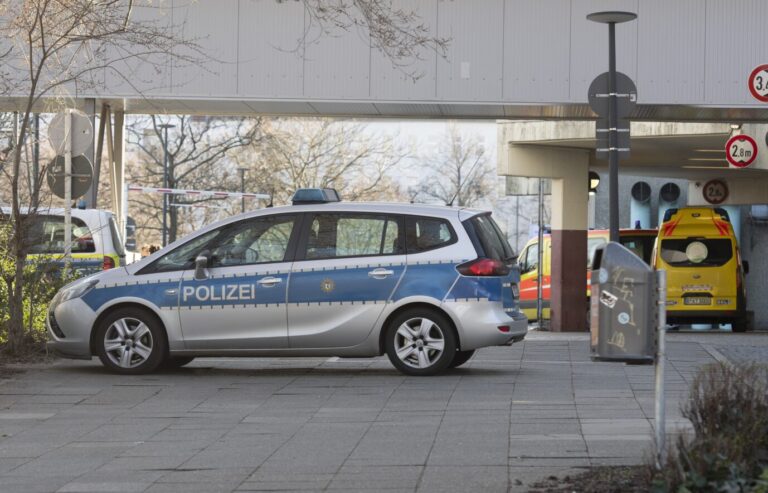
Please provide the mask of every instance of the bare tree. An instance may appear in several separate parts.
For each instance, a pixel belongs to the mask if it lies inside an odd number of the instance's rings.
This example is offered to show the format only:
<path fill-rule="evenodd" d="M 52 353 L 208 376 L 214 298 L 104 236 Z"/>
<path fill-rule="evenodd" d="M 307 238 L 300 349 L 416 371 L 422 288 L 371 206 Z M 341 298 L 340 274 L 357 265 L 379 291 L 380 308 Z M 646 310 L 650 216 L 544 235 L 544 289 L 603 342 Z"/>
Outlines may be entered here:
<path fill-rule="evenodd" d="M 6 286 L 10 316 L 8 323 L 8 351 L 17 353 L 24 346 L 23 301 L 24 269 L 30 244 L 29 230 L 34 214 L 23 214 L 24 189 L 21 185 L 25 155 L 32 113 L 47 104 L 63 103 L 75 85 L 82 91 L 95 90 L 103 82 L 102 76 L 105 71 L 111 71 L 130 83 L 129 75 L 120 70 L 134 61 L 148 64 L 159 63 L 157 56 L 169 57 L 190 62 L 198 60 L 199 49 L 195 43 L 183 41 L 176 37 L 176 27 L 157 21 L 136 21 L 133 16 L 134 2 L 130 0 L 9 0 L 0 7 L 0 52 L 5 66 L 0 73 L 0 89 L 3 95 L 17 97 L 23 101 L 13 147 L 6 156 L 2 168 L 11 188 L 10 232 L 7 251 L 13 258 L 13 268 L 1 273 Z M 33 211 L 38 205 L 30 202 Z M 33 190 L 32 197 L 38 196 Z"/>
<path fill-rule="evenodd" d="M 276 203 L 286 203 L 297 188 L 331 187 L 337 189 L 345 200 L 382 200 L 403 199 L 399 186 L 389 175 L 409 153 L 389 135 L 373 133 L 362 123 L 324 119 L 286 119 L 274 121 L 264 129 L 269 136 L 262 142 L 237 156 L 238 165 L 248 168 L 249 186 L 253 189 L 269 193 Z"/>
<path fill-rule="evenodd" d="M 137 160 L 128 168 L 131 181 L 147 186 L 204 190 L 239 189 L 236 165 L 232 158 L 237 149 L 247 146 L 256 145 L 263 140 L 262 118 L 211 118 L 197 119 L 187 116 L 158 117 L 154 116 L 136 119 L 127 127 L 128 143 L 127 149 Z M 209 197 L 191 199 L 187 196 L 173 196 L 169 198 L 168 217 L 168 242 L 173 242 L 177 238 L 181 224 L 185 219 L 188 223 L 194 219 L 195 207 L 217 200 Z M 162 232 L 162 197 L 149 195 L 137 195 L 132 198 L 132 203 L 139 212 L 133 215 L 142 231 Z M 164 184 L 163 173 L 166 147 L 168 153 L 167 184 Z M 168 142 L 166 142 L 163 125 L 174 125 L 168 132 Z M 192 228 L 183 228 L 184 232 L 191 232 Z"/>
<path fill-rule="evenodd" d="M 430 150 L 428 154 L 422 154 L 420 158 L 426 168 L 433 171 L 420 190 L 422 196 L 438 200 L 446 205 L 471 206 L 494 193 L 492 177 L 493 171 L 489 165 L 485 147 L 480 137 L 475 134 L 466 134 L 454 123 L 449 123 L 444 137 L 439 143 L 436 149 Z"/>

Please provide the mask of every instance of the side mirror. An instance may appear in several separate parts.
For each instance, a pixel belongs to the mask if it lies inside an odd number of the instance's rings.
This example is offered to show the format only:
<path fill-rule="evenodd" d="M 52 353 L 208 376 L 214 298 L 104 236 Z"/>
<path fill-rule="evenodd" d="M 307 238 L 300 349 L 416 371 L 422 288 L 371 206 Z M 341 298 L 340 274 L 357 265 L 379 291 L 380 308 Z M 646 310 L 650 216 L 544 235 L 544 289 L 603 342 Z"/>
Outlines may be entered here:
<path fill-rule="evenodd" d="M 749 274 L 749 262 L 747 261 L 742 261 L 742 265 L 744 274 Z"/>
<path fill-rule="evenodd" d="M 203 280 L 208 279 L 208 273 L 207 271 L 210 259 L 210 252 L 206 250 L 202 252 L 196 257 L 195 262 L 195 267 L 194 280 Z"/>

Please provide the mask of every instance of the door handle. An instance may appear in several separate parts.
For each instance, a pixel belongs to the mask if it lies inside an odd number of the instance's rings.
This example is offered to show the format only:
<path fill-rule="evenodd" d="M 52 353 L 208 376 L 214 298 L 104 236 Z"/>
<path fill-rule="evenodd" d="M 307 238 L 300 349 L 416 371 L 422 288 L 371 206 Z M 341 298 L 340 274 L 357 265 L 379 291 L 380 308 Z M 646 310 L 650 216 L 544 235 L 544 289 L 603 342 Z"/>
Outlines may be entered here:
<path fill-rule="evenodd" d="M 271 277 L 265 277 L 267 278 L 258 279 L 257 284 L 262 286 L 269 287 L 273 286 L 283 281 L 282 280 L 281 278 Z"/>
<path fill-rule="evenodd" d="M 380 268 L 375 269 L 375 270 L 368 272 L 368 276 L 372 278 L 381 279 L 394 275 L 394 271 L 386 269 Z"/>
<path fill-rule="evenodd" d="M 178 294 L 178 289 L 173 288 L 171 289 L 167 289 L 163 292 L 168 296 L 173 296 Z"/>

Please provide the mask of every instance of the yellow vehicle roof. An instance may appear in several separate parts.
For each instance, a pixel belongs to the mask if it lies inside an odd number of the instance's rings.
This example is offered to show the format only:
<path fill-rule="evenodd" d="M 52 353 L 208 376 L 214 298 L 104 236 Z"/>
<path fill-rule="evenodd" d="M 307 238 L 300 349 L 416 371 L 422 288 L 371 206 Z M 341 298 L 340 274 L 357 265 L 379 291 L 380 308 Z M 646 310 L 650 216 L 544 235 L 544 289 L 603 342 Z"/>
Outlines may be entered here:
<path fill-rule="evenodd" d="M 733 229 L 726 212 L 721 209 L 687 207 L 678 209 L 672 214 L 668 221 L 664 222 L 659 230 L 659 238 L 665 238 L 713 237 L 734 237 Z"/>

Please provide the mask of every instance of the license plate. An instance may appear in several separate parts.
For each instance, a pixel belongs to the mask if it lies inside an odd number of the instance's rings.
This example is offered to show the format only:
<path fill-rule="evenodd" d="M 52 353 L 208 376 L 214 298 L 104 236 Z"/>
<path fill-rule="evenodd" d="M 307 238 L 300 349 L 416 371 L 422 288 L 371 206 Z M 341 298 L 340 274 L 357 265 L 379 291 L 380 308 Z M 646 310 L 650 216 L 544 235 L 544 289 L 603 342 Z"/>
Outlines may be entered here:
<path fill-rule="evenodd" d="M 683 299 L 685 305 L 711 305 L 713 299 L 709 297 L 687 297 Z"/>

